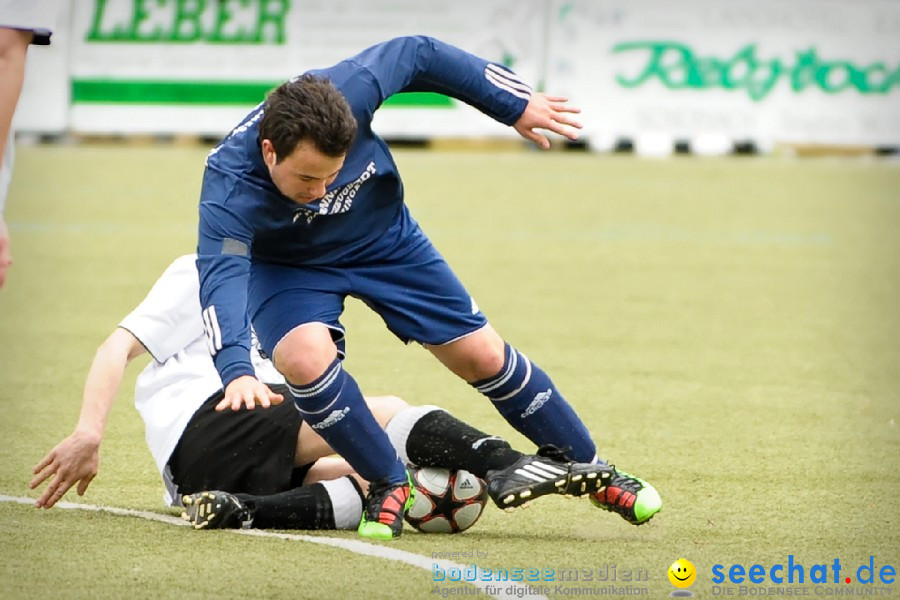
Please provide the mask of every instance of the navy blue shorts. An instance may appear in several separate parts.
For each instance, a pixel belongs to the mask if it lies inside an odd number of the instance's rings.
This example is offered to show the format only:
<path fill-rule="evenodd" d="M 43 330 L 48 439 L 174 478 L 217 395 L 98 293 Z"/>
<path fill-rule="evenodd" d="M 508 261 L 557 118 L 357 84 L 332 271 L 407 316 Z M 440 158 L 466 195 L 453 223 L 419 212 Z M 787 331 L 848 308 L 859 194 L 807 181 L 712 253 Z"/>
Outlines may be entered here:
<path fill-rule="evenodd" d="M 340 322 L 346 296 L 358 298 L 379 314 L 390 331 L 406 344 L 412 341 L 438 346 L 455 340 L 486 326 L 487 320 L 444 259 L 427 238 L 415 235 L 405 247 L 378 262 L 336 267 L 310 266 L 298 267 L 253 261 L 250 271 L 248 303 L 250 316 L 264 351 L 273 357 L 275 347 L 284 336 L 299 325 L 314 322 L 321 322 L 330 328 L 340 356 L 344 356 L 344 329 Z"/>

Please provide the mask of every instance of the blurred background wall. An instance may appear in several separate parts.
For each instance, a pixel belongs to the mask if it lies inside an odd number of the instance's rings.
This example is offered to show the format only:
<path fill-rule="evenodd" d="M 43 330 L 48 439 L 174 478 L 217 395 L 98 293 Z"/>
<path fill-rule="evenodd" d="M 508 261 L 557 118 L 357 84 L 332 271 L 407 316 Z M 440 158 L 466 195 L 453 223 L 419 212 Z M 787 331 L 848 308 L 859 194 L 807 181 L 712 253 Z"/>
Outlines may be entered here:
<path fill-rule="evenodd" d="M 189 134 L 220 137 L 276 84 L 307 69 L 328 66 L 372 44 L 398 35 L 428 34 L 510 67 L 539 89 L 565 94 L 584 109 L 585 139 L 589 148 L 604 152 L 627 142 L 642 154 L 666 154 L 683 143 L 699 154 L 719 154 L 747 144 L 764 151 L 782 143 L 895 148 L 900 146 L 900 0 L 452 0 L 74 0 L 62 8 L 52 46 L 31 48 L 28 72 L 16 119 L 18 131 L 42 134 Z M 426 93 L 394 96 L 378 114 L 376 128 L 385 138 L 508 137 L 516 134 L 455 101 Z"/>

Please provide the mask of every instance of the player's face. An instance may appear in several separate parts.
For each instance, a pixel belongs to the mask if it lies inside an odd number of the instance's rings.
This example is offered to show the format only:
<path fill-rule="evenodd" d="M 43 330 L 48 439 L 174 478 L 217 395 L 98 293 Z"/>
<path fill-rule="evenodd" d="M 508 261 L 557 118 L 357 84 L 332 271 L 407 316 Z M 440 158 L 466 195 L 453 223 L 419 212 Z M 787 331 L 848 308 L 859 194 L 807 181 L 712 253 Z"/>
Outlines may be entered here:
<path fill-rule="evenodd" d="M 326 189 L 336 178 L 344 163 L 345 155 L 334 157 L 327 156 L 316 149 L 313 143 L 307 140 L 301 141 L 292 153 L 280 161 L 270 140 L 264 138 L 261 145 L 263 156 L 273 182 L 282 194 L 300 204 L 309 203 L 325 195 Z"/>

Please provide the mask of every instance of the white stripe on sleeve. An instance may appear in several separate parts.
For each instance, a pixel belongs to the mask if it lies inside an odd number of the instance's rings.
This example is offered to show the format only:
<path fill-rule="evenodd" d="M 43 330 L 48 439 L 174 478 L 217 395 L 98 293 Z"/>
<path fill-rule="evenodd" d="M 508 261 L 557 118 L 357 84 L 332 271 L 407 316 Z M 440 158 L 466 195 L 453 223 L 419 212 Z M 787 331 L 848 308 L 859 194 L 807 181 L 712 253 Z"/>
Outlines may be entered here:
<path fill-rule="evenodd" d="M 215 355 L 218 351 L 222 349 L 222 340 L 221 331 L 218 323 L 215 306 L 211 305 L 203 311 L 203 317 L 208 346 L 211 354 Z"/>

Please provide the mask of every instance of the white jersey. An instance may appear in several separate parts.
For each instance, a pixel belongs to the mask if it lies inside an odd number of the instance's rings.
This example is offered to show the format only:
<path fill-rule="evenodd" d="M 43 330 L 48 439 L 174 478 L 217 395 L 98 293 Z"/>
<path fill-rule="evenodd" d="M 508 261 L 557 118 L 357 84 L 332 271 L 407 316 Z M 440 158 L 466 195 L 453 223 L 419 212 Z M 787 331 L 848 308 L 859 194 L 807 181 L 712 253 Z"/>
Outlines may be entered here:
<path fill-rule="evenodd" d="M 14 29 L 31 30 L 40 29 L 52 31 L 55 27 L 58 14 L 58 0 L 0 0 L 0 26 Z"/>
<path fill-rule="evenodd" d="M 165 482 L 167 463 L 191 417 L 205 401 L 223 386 L 209 351 L 204 331 L 199 300 L 199 278 L 194 254 L 177 258 L 156 282 L 146 297 L 119 325 L 134 335 L 152 355 L 153 360 L 138 377 L 135 390 L 135 405 L 145 423 L 147 444 Z M 270 361 L 260 357 L 258 343 L 253 335 L 252 362 L 259 380 L 271 384 L 285 383 Z M 172 499 L 167 493 L 166 500 L 170 504 Z"/>

